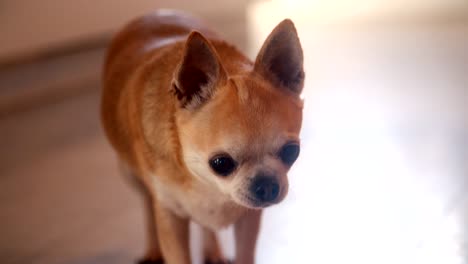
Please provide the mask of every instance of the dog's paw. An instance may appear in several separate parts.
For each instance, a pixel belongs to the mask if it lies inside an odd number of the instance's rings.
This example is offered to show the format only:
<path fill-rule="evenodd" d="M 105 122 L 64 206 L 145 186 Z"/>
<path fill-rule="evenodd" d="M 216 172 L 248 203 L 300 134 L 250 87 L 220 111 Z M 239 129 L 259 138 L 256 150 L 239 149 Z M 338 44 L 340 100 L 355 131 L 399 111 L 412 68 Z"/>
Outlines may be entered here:
<path fill-rule="evenodd" d="M 210 260 L 206 260 L 205 259 L 204 264 L 234 264 L 234 262 L 229 260 L 214 260 L 216 261 Z"/>
<path fill-rule="evenodd" d="M 136 263 L 139 264 L 164 264 L 164 260 L 162 259 L 154 259 L 148 258 L 144 258 L 140 260 Z"/>

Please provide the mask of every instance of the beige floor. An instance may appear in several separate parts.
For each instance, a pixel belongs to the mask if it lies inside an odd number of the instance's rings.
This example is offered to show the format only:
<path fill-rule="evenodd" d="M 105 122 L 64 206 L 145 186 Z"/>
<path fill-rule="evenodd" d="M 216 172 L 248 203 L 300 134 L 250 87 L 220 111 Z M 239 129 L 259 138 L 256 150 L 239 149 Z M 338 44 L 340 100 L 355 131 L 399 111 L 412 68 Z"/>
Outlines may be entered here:
<path fill-rule="evenodd" d="M 98 93 L 88 93 L 69 101 L 59 103 L 3 120 L 0 128 L 2 141 L 1 164 L 1 182 L 2 210 L 0 211 L 2 222 L 0 245 L 0 259 L 5 263 L 128 263 L 139 253 L 142 241 L 140 206 L 138 199 L 118 176 L 112 152 L 101 134 L 97 117 Z"/>
<path fill-rule="evenodd" d="M 300 31 L 306 54 L 307 86 L 304 95 L 306 99 L 302 155 L 290 175 L 291 191 L 285 202 L 266 211 L 257 256 L 258 263 L 313 263 L 468 264 L 468 116 L 467 103 L 468 37 L 464 28 L 427 31 L 410 29 L 383 32 L 361 31 Z M 88 89 L 74 97 L 4 117 L 0 121 L 0 258 L 2 263 L 73 263 L 132 263 L 142 252 L 143 232 L 140 199 L 118 175 L 113 153 L 103 137 L 98 120 L 98 89 Z M 224 234 L 228 242 L 230 234 Z"/>

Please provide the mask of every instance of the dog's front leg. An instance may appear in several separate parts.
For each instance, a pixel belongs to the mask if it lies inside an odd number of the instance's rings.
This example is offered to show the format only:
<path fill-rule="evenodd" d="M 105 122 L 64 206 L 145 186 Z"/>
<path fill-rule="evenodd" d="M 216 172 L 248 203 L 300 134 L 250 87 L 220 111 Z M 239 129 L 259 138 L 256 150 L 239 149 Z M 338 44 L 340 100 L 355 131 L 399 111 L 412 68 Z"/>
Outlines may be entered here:
<path fill-rule="evenodd" d="M 235 227 L 236 253 L 236 257 L 235 264 L 255 264 L 255 250 L 258 233 L 259 233 L 262 210 L 250 210 L 236 222 Z"/>
<path fill-rule="evenodd" d="M 160 245 L 165 264 L 190 264 L 189 235 L 189 219 L 181 218 L 168 209 L 164 207 L 156 201 L 155 203 L 156 213 L 156 219 L 157 231 Z"/>

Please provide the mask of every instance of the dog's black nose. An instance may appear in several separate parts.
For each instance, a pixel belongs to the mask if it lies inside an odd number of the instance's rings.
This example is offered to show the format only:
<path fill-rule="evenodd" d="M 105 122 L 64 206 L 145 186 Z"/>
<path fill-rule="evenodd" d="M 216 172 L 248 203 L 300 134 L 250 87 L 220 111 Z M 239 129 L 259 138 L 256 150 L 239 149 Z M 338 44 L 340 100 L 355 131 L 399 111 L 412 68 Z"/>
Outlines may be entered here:
<path fill-rule="evenodd" d="M 251 186 L 251 191 L 252 193 L 258 201 L 263 202 L 271 202 L 277 199 L 279 195 L 280 187 L 277 181 L 277 180 L 272 177 L 262 176 L 257 176 L 254 180 L 252 185 Z"/>

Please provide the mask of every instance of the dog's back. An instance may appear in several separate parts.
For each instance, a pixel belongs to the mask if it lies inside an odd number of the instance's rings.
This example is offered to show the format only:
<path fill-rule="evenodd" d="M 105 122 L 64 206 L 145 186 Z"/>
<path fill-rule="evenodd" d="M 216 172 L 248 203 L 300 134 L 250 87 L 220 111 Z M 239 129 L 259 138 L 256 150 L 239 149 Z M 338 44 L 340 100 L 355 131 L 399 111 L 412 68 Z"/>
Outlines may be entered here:
<path fill-rule="evenodd" d="M 147 53 L 166 45 L 180 41 L 184 41 L 188 34 L 194 30 L 198 31 L 208 38 L 217 38 L 217 35 L 206 26 L 199 20 L 185 13 L 173 11 L 159 10 L 145 16 L 138 18 L 130 23 L 122 30 L 117 35 L 112 42 L 108 52 L 105 64 L 105 77 L 111 77 L 107 75 L 116 74 L 112 71 L 117 67 L 119 72 L 129 73 L 131 69 L 141 61 Z"/>

